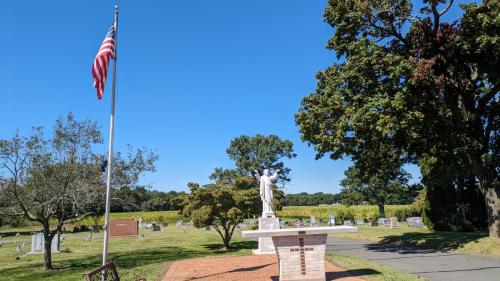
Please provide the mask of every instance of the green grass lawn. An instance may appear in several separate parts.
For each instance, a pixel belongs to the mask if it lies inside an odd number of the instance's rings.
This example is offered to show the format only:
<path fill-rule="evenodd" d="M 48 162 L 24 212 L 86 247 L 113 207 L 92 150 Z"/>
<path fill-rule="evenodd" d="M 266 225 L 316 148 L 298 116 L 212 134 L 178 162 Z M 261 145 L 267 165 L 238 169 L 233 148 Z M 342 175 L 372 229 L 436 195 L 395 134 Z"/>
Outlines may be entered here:
<path fill-rule="evenodd" d="M 111 238 L 109 259 L 114 261 L 123 280 L 135 280 L 135 277 L 145 277 L 149 280 L 158 280 L 164 273 L 172 261 L 182 259 L 198 257 L 230 255 L 247 255 L 251 253 L 251 249 L 256 248 L 256 241 L 245 241 L 241 238 L 235 237 L 232 243 L 233 248 L 229 251 L 223 251 L 219 249 L 220 239 L 216 231 L 207 231 L 199 229 L 190 229 L 185 232 L 173 226 L 168 226 L 164 232 L 153 232 L 141 229 L 143 236 L 123 238 Z M 83 281 L 82 274 L 100 265 L 102 252 L 102 233 L 94 236 L 91 242 L 84 241 L 89 233 L 67 234 L 65 240 L 61 242 L 61 250 L 69 249 L 70 253 L 62 252 L 53 254 L 53 263 L 55 270 L 46 273 L 43 268 L 43 255 L 16 254 L 15 244 L 4 244 L 0 249 L 0 275 L 2 281 L 11 280 L 62 280 L 67 281 L 76 280 Z M 30 243 L 26 243 L 27 245 L 24 251 L 29 251 Z M 30 239 L 26 236 L 22 236 L 18 239 Z M 15 239 L 10 237 L 3 242 Z"/>
<path fill-rule="evenodd" d="M 221 250 L 220 239 L 215 231 L 206 231 L 202 229 L 190 229 L 185 232 L 173 226 L 168 226 L 164 232 L 153 232 L 141 229 L 140 237 L 114 238 L 110 239 L 110 250 L 109 259 L 114 261 L 123 281 L 134 280 L 139 277 L 145 277 L 151 281 L 159 280 L 167 270 L 172 261 L 198 257 L 209 257 L 235 255 L 251 255 L 251 249 L 258 247 L 256 242 L 240 238 L 240 234 L 236 233 L 231 244 L 233 248 L 229 251 Z M 21 254 L 17 254 L 13 243 L 4 243 L 0 250 L 0 275 L 2 281 L 25 280 L 33 281 L 42 280 L 81 281 L 84 273 L 100 265 L 102 250 L 102 233 L 94 236 L 91 242 L 85 241 L 89 232 L 84 233 L 66 234 L 66 239 L 61 242 L 61 253 L 53 253 L 53 260 L 54 270 L 48 272 L 43 269 L 43 255 L 29 255 L 24 252 L 30 251 L 30 243 L 26 242 L 26 247 Z M 329 259 L 366 280 L 389 281 L 396 280 L 411 281 L 422 280 L 415 277 L 365 260 L 333 254 L 328 254 Z M 4 242 L 20 241 L 31 238 L 28 236 L 4 238 Z"/>
<path fill-rule="evenodd" d="M 380 226 L 376 227 L 372 227 L 364 225 L 358 225 L 359 231 L 356 233 L 336 234 L 331 236 L 346 238 L 366 240 L 381 243 L 386 243 L 396 245 L 405 245 L 436 249 L 444 251 L 454 251 L 466 253 L 500 256 L 500 240 L 488 238 L 488 232 L 440 232 L 428 230 L 427 228 L 409 228 L 406 223 L 401 223 L 401 227 L 397 229 L 391 229 Z"/>

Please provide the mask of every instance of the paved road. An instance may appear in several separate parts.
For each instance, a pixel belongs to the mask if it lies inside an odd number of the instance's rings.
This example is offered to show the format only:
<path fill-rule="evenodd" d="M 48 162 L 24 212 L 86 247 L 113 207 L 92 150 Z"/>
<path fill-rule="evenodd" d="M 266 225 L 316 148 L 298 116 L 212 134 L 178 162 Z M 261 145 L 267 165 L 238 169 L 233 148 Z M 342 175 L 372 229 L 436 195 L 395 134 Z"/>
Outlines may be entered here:
<path fill-rule="evenodd" d="M 430 281 L 500 281 L 500 258 L 438 251 L 406 247 L 376 244 L 368 241 L 334 238 L 329 238 L 327 242 L 327 251 L 335 251 L 344 254 L 365 259 L 395 268 L 401 271 L 406 272 L 420 276 Z"/>

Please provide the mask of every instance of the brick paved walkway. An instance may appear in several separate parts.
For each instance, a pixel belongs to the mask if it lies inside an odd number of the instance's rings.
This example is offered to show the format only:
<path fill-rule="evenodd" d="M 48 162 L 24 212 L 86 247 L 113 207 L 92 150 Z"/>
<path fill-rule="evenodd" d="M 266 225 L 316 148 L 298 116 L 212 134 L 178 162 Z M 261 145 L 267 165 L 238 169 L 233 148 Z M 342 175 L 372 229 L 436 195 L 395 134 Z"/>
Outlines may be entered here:
<path fill-rule="evenodd" d="M 209 281 L 277 281 L 279 273 L 278 270 L 278 264 L 276 255 L 254 255 L 252 256 L 232 257 L 197 259 L 191 259 L 174 262 L 169 269 L 162 281 L 182 281 L 186 280 Z M 326 262 L 326 280 L 345 281 L 362 281 L 362 278 L 350 276 L 344 270 L 329 262 Z"/>

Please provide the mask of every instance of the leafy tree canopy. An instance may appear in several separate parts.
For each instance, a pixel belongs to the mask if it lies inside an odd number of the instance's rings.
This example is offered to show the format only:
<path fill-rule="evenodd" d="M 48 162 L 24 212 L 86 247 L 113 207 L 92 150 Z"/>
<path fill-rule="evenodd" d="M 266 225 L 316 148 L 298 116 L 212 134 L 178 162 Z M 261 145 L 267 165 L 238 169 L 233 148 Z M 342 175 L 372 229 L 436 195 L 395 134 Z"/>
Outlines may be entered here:
<path fill-rule="evenodd" d="M 244 218 L 248 218 L 252 214 L 256 213 L 260 205 L 260 198 L 257 188 L 248 188 L 248 180 L 243 179 L 237 181 L 246 187 L 239 186 L 227 186 L 216 184 L 210 184 L 202 187 L 198 186 L 190 191 L 192 193 L 176 200 L 182 200 L 182 212 L 184 216 L 191 218 L 196 227 L 212 226 L 220 236 L 222 240 L 224 248 L 229 248 L 234 231 L 238 224 L 242 222 Z"/>
<path fill-rule="evenodd" d="M 293 151 L 293 143 L 288 140 L 281 140 L 278 136 L 274 135 L 265 136 L 258 134 L 254 137 L 243 135 L 232 140 L 229 147 L 226 151 L 230 159 L 235 161 L 236 169 L 230 169 L 216 168 L 210 178 L 219 182 L 231 184 L 236 177 L 247 175 L 253 175 L 253 171 L 257 170 L 261 172 L 265 169 L 276 170 L 280 168 L 281 172 L 277 180 L 282 183 L 290 181 L 289 175 L 290 169 L 283 164 L 282 159 L 291 159 L 297 156 Z"/>
<path fill-rule="evenodd" d="M 499 69 L 500 47 L 500 1 L 486 1 L 462 5 L 464 13 L 456 22 L 448 23 L 441 19 L 455 1 L 439 1 L 424 0 L 422 9 L 415 11 L 410 0 L 377 0 L 373 1 L 355 0 L 350 1 L 330 0 L 325 11 L 324 19 L 336 30 L 327 45 L 342 61 L 317 74 L 317 88 L 314 93 L 304 98 L 296 118 L 303 140 L 313 145 L 317 152 L 317 157 L 328 155 L 333 159 L 349 157 L 361 165 L 376 167 L 376 157 L 365 157 L 379 154 L 385 147 L 406 162 L 419 163 L 424 182 L 429 188 L 426 196 L 444 196 L 445 192 L 440 192 L 436 179 L 442 173 L 435 171 L 447 163 L 463 163 L 477 179 L 488 209 L 490 236 L 500 237 L 499 135 L 500 125 Z M 459 176 L 460 169 L 441 170 L 451 174 L 445 177 L 450 181 Z"/>

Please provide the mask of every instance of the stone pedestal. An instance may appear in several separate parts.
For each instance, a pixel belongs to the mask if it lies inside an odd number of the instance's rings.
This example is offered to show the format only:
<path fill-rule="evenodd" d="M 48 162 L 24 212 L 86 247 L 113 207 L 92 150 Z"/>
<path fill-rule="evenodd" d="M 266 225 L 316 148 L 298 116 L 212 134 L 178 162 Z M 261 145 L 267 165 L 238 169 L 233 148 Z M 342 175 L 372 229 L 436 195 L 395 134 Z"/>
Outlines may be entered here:
<path fill-rule="evenodd" d="M 243 237 L 271 237 L 279 260 L 279 269 L 280 275 L 279 280 L 284 281 L 297 281 L 302 280 L 325 281 L 325 264 L 324 259 L 326 247 L 327 233 L 342 233 L 357 232 L 357 228 L 352 226 L 334 226 L 332 227 L 315 227 L 267 230 L 245 231 L 241 232 Z"/>
<path fill-rule="evenodd" d="M 280 280 L 284 281 L 289 280 L 310 280 L 325 281 L 325 265 L 324 260 L 326 245 L 327 234 L 314 234 L 312 235 L 284 236 L 278 236 L 272 237 L 278 255 L 279 263 Z"/>
<path fill-rule="evenodd" d="M 257 255 L 264 254 L 275 254 L 275 248 L 271 237 L 258 237 L 258 249 L 252 250 L 252 253 Z M 279 220 L 274 214 L 269 214 L 264 217 L 259 217 L 259 230 L 276 230 L 280 229 Z"/>

